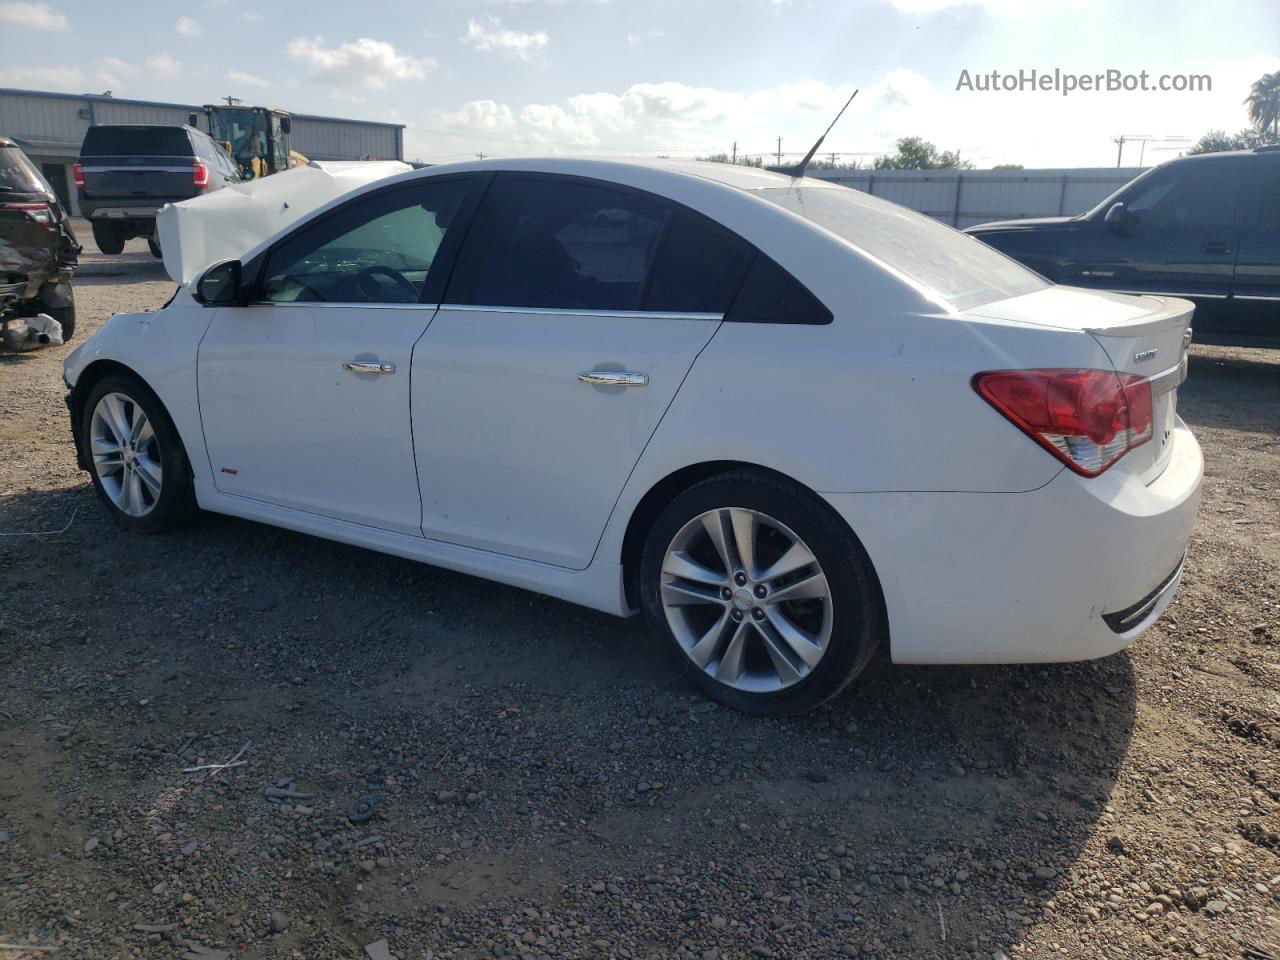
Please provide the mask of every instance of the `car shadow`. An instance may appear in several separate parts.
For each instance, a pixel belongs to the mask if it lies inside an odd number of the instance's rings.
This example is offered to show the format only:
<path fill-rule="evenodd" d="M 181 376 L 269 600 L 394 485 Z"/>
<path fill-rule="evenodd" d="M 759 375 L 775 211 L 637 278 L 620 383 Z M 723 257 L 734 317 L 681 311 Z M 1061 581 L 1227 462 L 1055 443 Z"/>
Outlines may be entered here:
<path fill-rule="evenodd" d="M 56 582 L 69 635 L 57 643 L 71 670 L 129 659 L 157 665 L 135 679 L 133 696 L 160 698 L 168 684 L 184 681 L 221 725 L 230 718 L 289 755 L 295 769 L 335 765 L 321 731 L 356 724 L 378 730 L 378 741 L 451 745 L 434 769 L 432 790 L 447 782 L 451 750 L 472 766 L 516 763 L 522 790 L 485 801 L 510 812 L 510 820 L 487 812 L 511 858 L 531 870 L 547 852 L 520 812 L 520 796 L 556 795 L 566 814 L 589 824 L 594 843 L 560 849 L 554 890 L 607 874 L 640 877 L 663 863 L 734 863 L 726 896 L 747 896 L 760 878 L 810 911 L 815 929 L 832 943 L 845 942 L 870 913 L 892 941 L 938 950 L 939 915 L 953 943 L 990 952 L 1015 946 L 1070 884 L 1086 844 L 1105 850 L 1106 810 L 1134 728 L 1135 677 L 1128 653 L 1086 664 L 1000 667 L 901 667 L 882 653 L 848 691 L 828 706 L 805 716 L 764 721 L 716 708 L 695 694 L 682 668 L 635 620 L 623 620 L 472 577 L 237 519 L 206 515 L 190 530 L 154 537 L 130 535 L 111 522 L 88 486 L 0 497 L 0 585 L 14 623 L 24 623 L 26 599 L 43 583 Z M 459 741 L 459 717 L 509 715 L 542 733 L 532 749 L 555 762 L 519 760 L 521 745 L 476 719 Z M 649 835 L 653 803 L 662 807 L 662 839 L 651 847 L 636 838 Z M 127 556 L 131 582 L 147 590 L 122 589 L 114 571 Z M 186 706 L 167 721 L 184 729 L 197 721 Z M 661 794 L 633 786 L 639 780 L 661 784 Z"/>

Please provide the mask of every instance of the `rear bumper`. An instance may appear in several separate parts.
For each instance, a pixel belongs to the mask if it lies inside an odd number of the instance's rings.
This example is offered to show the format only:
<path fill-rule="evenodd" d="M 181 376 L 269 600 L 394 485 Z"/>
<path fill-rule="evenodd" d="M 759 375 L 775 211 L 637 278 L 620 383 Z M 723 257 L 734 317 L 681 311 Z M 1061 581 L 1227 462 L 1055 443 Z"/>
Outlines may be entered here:
<path fill-rule="evenodd" d="M 164 204 L 131 204 L 127 206 L 95 206 L 85 211 L 85 216 L 91 220 L 149 219 L 154 219 Z"/>
<path fill-rule="evenodd" d="M 1203 455 L 1192 433 L 1179 420 L 1171 459 L 1162 474 L 1149 485 L 1117 468 L 1089 480 L 1065 470 L 1038 490 L 1014 494 L 940 493 L 824 494 L 863 541 L 881 580 L 889 621 L 892 659 L 901 663 L 1000 663 L 1086 660 L 1120 651 L 1155 622 L 1172 599 L 1181 580 L 1182 562 L 1198 512 L 1203 468 Z"/>

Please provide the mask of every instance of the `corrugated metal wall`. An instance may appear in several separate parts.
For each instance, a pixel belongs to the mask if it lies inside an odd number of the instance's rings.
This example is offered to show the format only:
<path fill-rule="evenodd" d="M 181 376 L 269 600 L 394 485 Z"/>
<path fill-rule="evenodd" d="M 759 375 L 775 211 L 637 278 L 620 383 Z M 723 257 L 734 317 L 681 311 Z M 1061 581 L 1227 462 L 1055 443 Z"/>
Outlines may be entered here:
<path fill-rule="evenodd" d="M 397 128 L 384 125 L 362 124 L 303 115 L 292 117 L 291 148 L 312 159 L 401 159 Z"/>
<path fill-rule="evenodd" d="M 57 98 L 16 95 L 8 92 L 0 92 L 0 135 L 16 139 L 49 141 L 64 144 L 74 157 L 90 122 L 90 111 L 86 102 L 78 98 Z"/>
<path fill-rule="evenodd" d="M 840 183 L 908 207 L 960 228 L 994 220 L 1079 214 L 1087 211 L 1140 173 L 1144 168 L 1082 168 L 1005 171 L 966 171 L 944 170 L 922 171 L 815 171 L 810 175 Z"/>

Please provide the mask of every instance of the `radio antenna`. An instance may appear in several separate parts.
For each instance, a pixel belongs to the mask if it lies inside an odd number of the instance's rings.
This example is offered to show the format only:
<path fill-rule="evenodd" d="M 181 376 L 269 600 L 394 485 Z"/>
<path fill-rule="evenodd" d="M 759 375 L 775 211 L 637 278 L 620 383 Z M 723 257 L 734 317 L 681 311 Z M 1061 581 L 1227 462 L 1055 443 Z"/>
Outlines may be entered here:
<path fill-rule="evenodd" d="M 857 95 L 859 91 L 855 89 L 853 93 L 842 107 L 826 130 L 818 139 L 799 163 L 794 165 L 768 167 L 771 171 L 781 173 L 796 178 L 803 177 L 808 165 L 821 146 L 827 136 Z"/>

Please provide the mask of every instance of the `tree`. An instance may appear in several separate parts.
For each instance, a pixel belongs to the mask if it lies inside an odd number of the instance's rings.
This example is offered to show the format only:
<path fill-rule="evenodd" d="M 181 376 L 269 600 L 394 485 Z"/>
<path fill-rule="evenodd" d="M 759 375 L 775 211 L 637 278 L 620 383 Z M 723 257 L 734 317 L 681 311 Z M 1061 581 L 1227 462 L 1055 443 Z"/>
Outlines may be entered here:
<path fill-rule="evenodd" d="M 967 161 L 962 161 L 957 151 L 939 151 L 935 145 L 918 137 L 907 137 L 897 141 L 897 153 L 876 158 L 873 165 L 874 169 L 883 170 L 938 169 L 972 169 L 973 165 Z"/>
<path fill-rule="evenodd" d="M 1264 134 L 1270 133 L 1272 137 L 1280 136 L 1280 70 L 1262 76 L 1253 83 L 1249 95 L 1244 102 L 1247 106 L 1249 119 L 1257 130 Z"/>
<path fill-rule="evenodd" d="M 996 165 L 991 168 L 994 171 L 1016 171 L 1023 170 L 1024 166 L 1022 164 L 1008 163 L 1006 164 L 1000 164 Z"/>
<path fill-rule="evenodd" d="M 1229 134 L 1221 130 L 1211 130 L 1204 135 L 1186 152 L 1190 155 L 1195 155 L 1218 152 L 1253 149 L 1262 146 L 1280 143 L 1280 137 L 1270 131 L 1261 131 L 1250 126 L 1234 134 Z"/>

